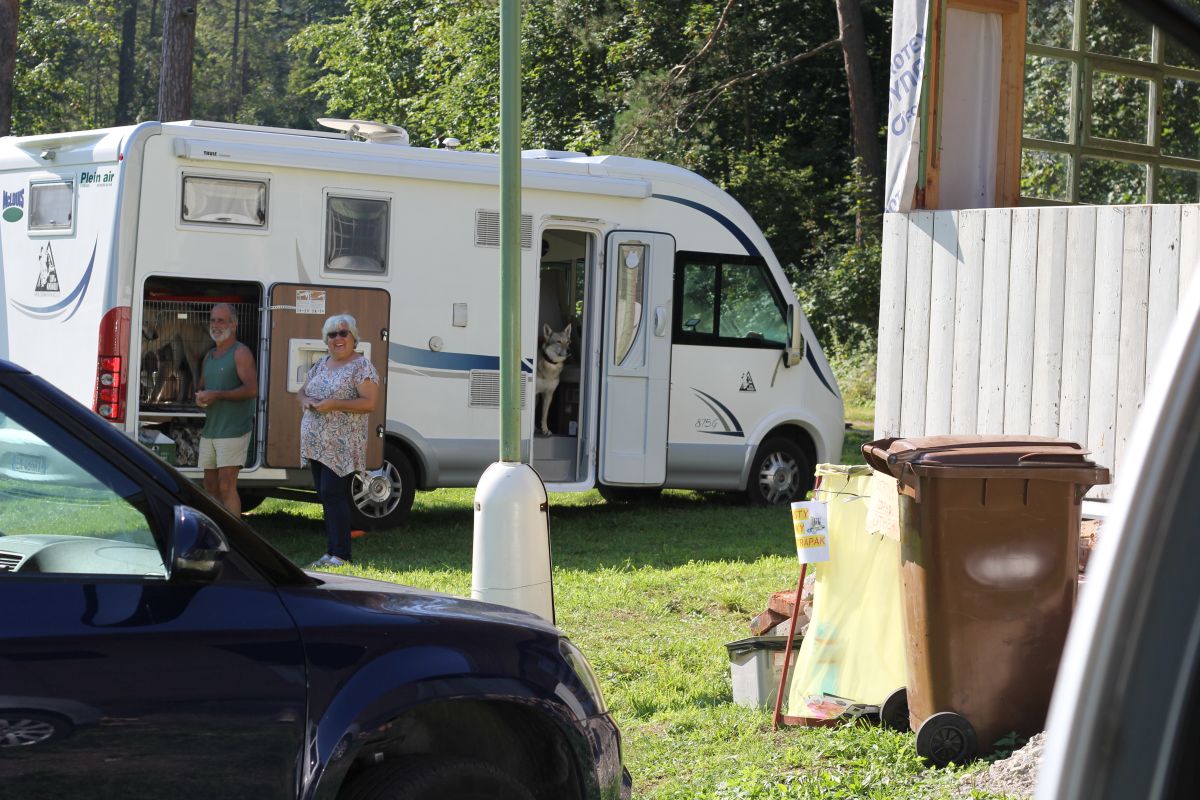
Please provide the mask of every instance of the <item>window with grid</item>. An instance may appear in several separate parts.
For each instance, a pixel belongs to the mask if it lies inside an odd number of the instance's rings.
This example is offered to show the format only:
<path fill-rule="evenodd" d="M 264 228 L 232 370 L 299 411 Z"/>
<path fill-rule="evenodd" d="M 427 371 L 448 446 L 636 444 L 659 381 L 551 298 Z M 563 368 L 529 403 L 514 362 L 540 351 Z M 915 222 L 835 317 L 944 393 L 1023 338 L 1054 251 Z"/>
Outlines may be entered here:
<path fill-rule="evenodd" d="M 1165 32 L 1131 13 L 1119 0 L 1028 0 L 1020 193 L 1024 202 L 1042 204 L 1062 203 L 1107 204 L 1200 202 L 1200 57 L 1173 41 Z M 1184 0 L 1189 5 L 1200 10 L 1200 0 Z"/>

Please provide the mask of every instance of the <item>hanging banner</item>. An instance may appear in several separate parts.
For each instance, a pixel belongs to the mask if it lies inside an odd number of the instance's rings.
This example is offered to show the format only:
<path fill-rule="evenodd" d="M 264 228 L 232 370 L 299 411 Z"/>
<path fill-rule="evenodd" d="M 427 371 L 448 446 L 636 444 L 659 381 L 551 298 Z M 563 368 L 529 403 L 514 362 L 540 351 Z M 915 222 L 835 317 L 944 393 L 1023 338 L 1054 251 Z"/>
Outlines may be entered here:
<path fill-rule="evenodd" d="M 828 514 L 826 503 L 813 501 L 792 502 L 791 509 L 799 563 L 808 564 L 829 561 Z"/>
<path fill-rule="evenodd" d="M 917 178 L 920 143 L 920 101 L 924 69 L 928 0 L 893 0 L 892 43 L 890 61 L 888 126 L 885 185 L 885 208 L 889 213 L 910 211 Z"/>

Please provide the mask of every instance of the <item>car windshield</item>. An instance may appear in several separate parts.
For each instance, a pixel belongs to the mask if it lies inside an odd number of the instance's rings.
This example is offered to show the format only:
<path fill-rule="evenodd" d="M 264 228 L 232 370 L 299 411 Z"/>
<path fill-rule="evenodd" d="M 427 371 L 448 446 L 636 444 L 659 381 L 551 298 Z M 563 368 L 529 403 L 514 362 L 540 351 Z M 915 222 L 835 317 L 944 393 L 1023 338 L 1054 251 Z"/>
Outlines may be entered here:
<path fill-rule="evenodd" d="M 42 414 L 4 388 L 0 388 L 0 537 L 0 549 L 22 566 L 22 572 L 123 573 L 165 577 L 166 573 L 146 513 L 146 501 L 139 487 Z M 119 547 L 101 547 L 104 542 L 123 545 Z M 79 546 L 85 539 L 95 543 L 91 546 Z"/>

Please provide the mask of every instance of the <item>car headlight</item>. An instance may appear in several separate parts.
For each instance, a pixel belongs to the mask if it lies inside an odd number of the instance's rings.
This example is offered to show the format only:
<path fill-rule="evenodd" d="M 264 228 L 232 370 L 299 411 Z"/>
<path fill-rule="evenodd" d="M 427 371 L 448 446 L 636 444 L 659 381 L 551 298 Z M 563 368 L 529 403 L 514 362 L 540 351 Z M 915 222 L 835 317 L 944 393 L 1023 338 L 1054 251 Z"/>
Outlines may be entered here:
<path fill-rule="evenodd" d="M 599 681 L 583 653 L 572 643 L 563 637 L 560 641 L 560 652 L 570 665 L 588 693 L 600 713 L 607 713 L 608 709 L 603 697 Z"/>

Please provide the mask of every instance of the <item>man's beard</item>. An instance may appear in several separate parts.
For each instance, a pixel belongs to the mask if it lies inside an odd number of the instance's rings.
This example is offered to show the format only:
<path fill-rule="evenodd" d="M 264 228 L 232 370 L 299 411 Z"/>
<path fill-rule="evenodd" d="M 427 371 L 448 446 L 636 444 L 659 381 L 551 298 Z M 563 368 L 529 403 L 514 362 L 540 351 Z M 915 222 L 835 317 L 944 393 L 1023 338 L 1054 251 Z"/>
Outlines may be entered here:
<path fill-rule="evenodd" d="M 220 344 L 228 340 L 233 333 L 229 330 L 222 330 L 211 328 L 209 330 L 210 337 L 216 344 Z"/>

